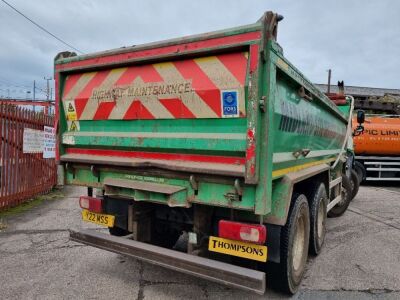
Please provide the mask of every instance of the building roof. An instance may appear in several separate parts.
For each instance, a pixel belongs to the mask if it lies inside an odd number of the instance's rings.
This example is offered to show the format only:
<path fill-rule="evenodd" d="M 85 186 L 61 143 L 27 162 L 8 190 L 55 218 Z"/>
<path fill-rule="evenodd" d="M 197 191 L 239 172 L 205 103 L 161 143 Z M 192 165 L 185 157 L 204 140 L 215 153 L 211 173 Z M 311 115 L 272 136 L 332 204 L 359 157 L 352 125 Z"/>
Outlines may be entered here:
<path fill-rule="evenodd" d="M 389 94 L 400 95 L 400 89 L 375 88 L 369 87 L 349 86 L 345 86 L 345 94 L 351 95 L 354 96 L 375 97 L 381 97 L 385 95 L 385 94 Z M 327 84 L 314 84 L 320 91 L 326 93 L 327 91 Z M 338 86 L 336 85 L 331 85 L 330 90 L 331 93 L 337 93 L 338 91 Z"/>

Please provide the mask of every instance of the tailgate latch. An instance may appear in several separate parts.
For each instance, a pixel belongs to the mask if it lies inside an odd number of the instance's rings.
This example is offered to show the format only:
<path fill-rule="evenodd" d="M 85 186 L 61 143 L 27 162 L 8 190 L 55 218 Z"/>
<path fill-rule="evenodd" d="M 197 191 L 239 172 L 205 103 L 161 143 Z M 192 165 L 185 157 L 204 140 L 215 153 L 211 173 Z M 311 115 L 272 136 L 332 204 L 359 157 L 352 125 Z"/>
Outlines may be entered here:
<path fill-rule="evenodd" d="M 262 96 L 260 100 L 259 101 L 259 106 L 261 111 L 264 112 L 265 112 L 266 98 L 266 96 Z"/>
<path fill-rule="evenodd" d="M 240 187 L 240 183 L 239 179 L 236 179 L 234 182 L 234 186 L 235 192 L 229 192 L 224 195 L 224 197 L 231 201 L 241 201 L 242 196 L 243 192 L 243 190 L 241 186 Z"/>
<path fill-rule="evenodd" d="M 191 186 L 195 193 L 196 196 L 198 193 L 198 183 L 194 175 L 191 175 L 189 179 Z"/>

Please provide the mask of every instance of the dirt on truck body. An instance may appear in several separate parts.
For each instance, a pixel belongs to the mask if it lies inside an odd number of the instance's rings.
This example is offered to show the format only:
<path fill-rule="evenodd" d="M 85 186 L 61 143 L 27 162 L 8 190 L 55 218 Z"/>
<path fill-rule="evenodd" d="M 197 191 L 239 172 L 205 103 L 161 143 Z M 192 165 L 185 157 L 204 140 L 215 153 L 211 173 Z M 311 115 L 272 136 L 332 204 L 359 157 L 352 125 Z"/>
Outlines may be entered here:
<path fill-rule="evenodd" d="M 63 167 L 66 184 L 79 185 L 97 189 L 100 193 L 81 197 L 82 219 L 109 227 L 111 236 L 94 231 L 70 232 L 73 240 L 231 286 L 264 293 L 266 272 L 273 272 L 273 281 L 287 292 L 294 293 L 301 282 L 309 252 L 315 255 L 321 251 L 325 234 L 325 222 L 327 215 L 335 217 L 344 213 L 350 200 L 348 179 L 345 175 L 347 156 L 346 147 L 350 134 L 351 102 L 341 111 L 288 61 L 276 40 L 278 23 L 283 17 L 267 11 L 257 23 L 241 27 L 143 45 L 78 56 L 68 52 L 60 53 L 55 60 L 59 125 L 58 159 Z"/>

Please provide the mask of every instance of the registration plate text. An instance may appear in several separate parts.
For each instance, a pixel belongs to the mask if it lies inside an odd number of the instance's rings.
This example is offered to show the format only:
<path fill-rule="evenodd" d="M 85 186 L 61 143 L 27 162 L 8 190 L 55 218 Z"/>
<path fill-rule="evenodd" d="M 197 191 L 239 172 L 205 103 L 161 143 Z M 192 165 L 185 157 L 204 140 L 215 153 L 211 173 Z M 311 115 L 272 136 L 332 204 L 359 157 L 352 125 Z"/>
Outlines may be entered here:
<path fill-rule="evenodd" d="M 109 227 L 113 227 L 114 226 L 115 216 L 104 214 L 102 214 L 91 212 L 87 210 L 83 209 L 82 212 L 82 219 L 85 221 Z"/>

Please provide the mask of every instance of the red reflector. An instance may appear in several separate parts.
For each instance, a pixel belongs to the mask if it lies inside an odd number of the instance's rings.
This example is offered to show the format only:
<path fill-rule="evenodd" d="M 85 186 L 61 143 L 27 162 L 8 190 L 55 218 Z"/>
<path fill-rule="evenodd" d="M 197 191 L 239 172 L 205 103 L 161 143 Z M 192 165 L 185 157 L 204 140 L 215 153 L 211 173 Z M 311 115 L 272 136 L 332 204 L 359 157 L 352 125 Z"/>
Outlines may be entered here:
<path fill-rule="evenodd" d="M 264 244 L 266 240 L 266 234 L 267 236 L 266 227 L 263 225 L 255 224 L 251 224 L 236 222 L 224 220 L 219 220 L 219 237 L 224 238 L 260 244 Z"/>
<path fill-rule="evenodd" d="M 90 197 L 88 196 L 81 196 L 79 200 L 79 204 L 82 209 L 86 209 L 92 212 L 102 213 L 102 199 Z"/>

